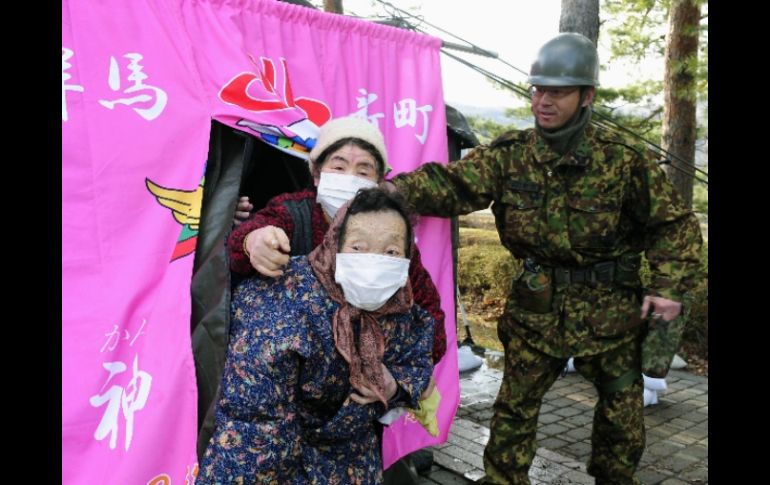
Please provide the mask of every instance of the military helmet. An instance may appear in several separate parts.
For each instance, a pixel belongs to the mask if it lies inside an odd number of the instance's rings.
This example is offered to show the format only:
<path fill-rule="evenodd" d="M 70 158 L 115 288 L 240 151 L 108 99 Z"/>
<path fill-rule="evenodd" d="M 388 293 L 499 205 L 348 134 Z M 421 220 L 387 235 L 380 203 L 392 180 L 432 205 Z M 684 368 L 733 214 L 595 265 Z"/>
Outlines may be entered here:
<path fill-rule="evenodd" d="M 597 50 L 593 43 L 585 36 L 575 33 L 562 33 L 551 39 L 541 47 L 536 58 L 531 67 L 528 82 L 533 85 L 546 86 L 598 86 L 598 79 L 599 67 Z"/>

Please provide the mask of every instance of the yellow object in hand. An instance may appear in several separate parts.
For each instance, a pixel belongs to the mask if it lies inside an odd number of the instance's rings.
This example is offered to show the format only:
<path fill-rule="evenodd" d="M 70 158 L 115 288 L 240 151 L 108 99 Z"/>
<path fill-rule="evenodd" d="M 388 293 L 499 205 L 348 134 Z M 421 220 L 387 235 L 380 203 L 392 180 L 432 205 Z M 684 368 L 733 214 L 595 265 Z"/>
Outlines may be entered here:
<path fill-rule="evenodd" d="M 434 387 L 433 392 L 425 399 L 418 401 L 418 409 L 411 409 L 409 410 L 415 418 L 426 430 L 430 435 L 436 437 L 439 433 L 437 418 L 437 414 L 441 398 L 440 394 L 437 387 Z"/>

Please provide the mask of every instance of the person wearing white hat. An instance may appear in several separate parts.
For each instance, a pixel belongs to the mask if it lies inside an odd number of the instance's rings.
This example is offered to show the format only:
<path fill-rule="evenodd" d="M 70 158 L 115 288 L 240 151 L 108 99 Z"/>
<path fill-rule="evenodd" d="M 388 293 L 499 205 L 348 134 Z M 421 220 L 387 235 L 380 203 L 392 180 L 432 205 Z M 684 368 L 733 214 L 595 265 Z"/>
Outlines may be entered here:
<path fill-rule="evenodd" d="M 228 240 L 231 270 L 242 277 L 257 273 L 266 277 L 275 277 L 282 274 L 282 268 L 292 256 L 307 254 L 321 242 L 337 209 L 356 194 L 359 189 L 377 185 L 390 170 L 384 139 L 379 129 L 365 120 L 355 117 L 344 117 L 331 120 L 322 126 L 314 148 L 310 151 L 309 166 L 315 186 L 298 192 L 282 194 L 271 199 L 263 209 L 259 210 L 233 230 Z M 415 250 L 409 272 L 416 302 L 437 319 L 434 334 L 433 360 L 436 364 L 444 355 L 446 348 L 446 333 L 444 327 L 444 314 L 440 307 L 440 298 L 431 277 L 422 265 L 419 250 Z"/>
<path fill-rule="evenodd" d="M 355 196 L 359 189 L 376 186 L 391 170 L 384 138 L 379 129 L 362 118 L 349 116 L 330 120 L 321 127 L 317 140 L 309 155 L 309 166 L 314 186 L 298 192 L 282 194 L 271 199 L 263 209 L 249 215 L 251 207 L 241 199 L 235 216 L 243 221 L 235 227 L 228 239 L 231 270 L 239 276 L 248 276 L 256 273 L 264 277 L 280 277 L 290 257 L 307 254 L 322 242 L 330 223 L 340 206 Z M 412 254 L 409 275 L 415 302 L 435 319 L 432 359 L 435 366 L 446 353 L 446 332 L 444 324 L 445 315 L 440 306 L 439 294 L 429 274 L 422 264 L 417 246 Z M 385 483 L 406 483 L 412 480 L 402 474 L 391 476 L 400 467 L 395 466 L 385 472 Z M 431 377 L 431 383 L 420 399 L 429 399 L 435 388 L 435 380 Z"/>

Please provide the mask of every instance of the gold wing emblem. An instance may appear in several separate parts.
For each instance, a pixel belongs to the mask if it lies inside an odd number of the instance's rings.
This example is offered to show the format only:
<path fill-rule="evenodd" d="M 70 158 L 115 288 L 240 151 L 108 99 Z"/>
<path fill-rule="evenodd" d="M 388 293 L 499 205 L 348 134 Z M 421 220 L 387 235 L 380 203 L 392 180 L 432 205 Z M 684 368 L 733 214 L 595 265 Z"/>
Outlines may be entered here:
<path fill-rule="evenodd" d="M 199 226 L 202 205 L 203 187 L 202 183 L 196 189 L 189 191 L 159 186 L 146 177 L 146 184 L 148 189 L 156 198 L 159 204 L 171 210 L 174 218 L 179 223 L 183 225 L 189 225 L 191 230 L 197 230 Z"/>

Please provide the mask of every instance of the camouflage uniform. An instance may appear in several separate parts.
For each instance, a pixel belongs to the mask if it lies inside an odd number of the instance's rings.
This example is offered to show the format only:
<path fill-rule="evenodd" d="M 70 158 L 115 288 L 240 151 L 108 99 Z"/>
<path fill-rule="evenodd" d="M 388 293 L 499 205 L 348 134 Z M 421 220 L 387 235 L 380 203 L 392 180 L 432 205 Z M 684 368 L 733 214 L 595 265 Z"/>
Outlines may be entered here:
<path fill-rule="evenodd" d="M 563 157 L 555 152 L 531 129 L 506 133 L 487 146 L 478 147 L 463 160 L 444 166 L 431 162 L 412 173 L 399 175 L 392 180 L 418 214 L 448 217 L 491 207 L 501 242 L 518 259 L 530 258 L 539 265 L 514 278 L 504 312 L 498 323 L 498 334 L 507 352 L 504 379 L 495 407 L 490 439 L 483 456 L 488 480 L 493 483 L 529 483 L 527 474 L 536 450 L 536 429 L 541 399 L 571 356 L 575 356 L 576 368 L 598 388 L 599 399 L 595 412 L 589 473 L 597 477 L 597 483 L 638 483 L 633 475 L 644 448 L 644 430 L 639 348 L 642 328 L 638 256 L 645 250 L 651 269 L 651 284 L 647 293 L 681 302 L 684 293 L 694 286 L 702 237 L 696 217 L 681 202 L 667 178 L 644 147 L 617 133 L 588 125 L 575 149 Z M 577 282 L 555 277 L 565 268 L 580 269 L 611 265 L 614 277 Z"/>

